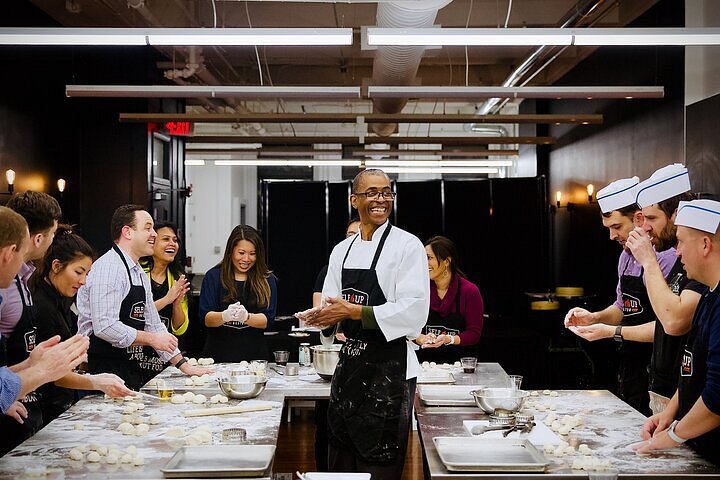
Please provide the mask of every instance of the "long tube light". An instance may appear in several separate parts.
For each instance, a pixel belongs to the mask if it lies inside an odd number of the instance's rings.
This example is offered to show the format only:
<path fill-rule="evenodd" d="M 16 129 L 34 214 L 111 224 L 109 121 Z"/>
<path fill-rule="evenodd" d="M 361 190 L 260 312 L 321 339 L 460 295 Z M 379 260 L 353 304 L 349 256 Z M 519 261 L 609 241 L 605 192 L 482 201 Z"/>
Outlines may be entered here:
<path fill-rule="evenodd" d="M 368 86 L 368 98 L 441 98 L 464 99 L 493 98 L 549 98 L 553 99 L 574 98 L 596 98 L 601 99 L 624 98 L 664 98 L 664 87 L 650 86 L 580 86 L 558 87 L 549 86 L 543 87 L 481 87 L 475 86 L 471 87 L 423 86 Z"/>
<path fill-rule="evenodd" d="M 367 160 L 364 162 L 366 167 L 381 168 L 385 166 L 390 167 L 479 167 L 511 167 L 514 163 L 510 160 Z"/>
<path fill-rule="evenodd" d="M 350 166 L 361 167 L 361 160 L 314 160 L 310 159 L 304 160 L 286 160 L 264 159 L 257 159 L 255 160 L 215 160 L 213 165 L 220 166 L 301 166 L 305 166 L 309 167 L 316 166 Z"/>
<path fill-rule="evenodd" d="M 386 173 L 429 174 L 498 174 L 498 168 L 474 167 L 449 167 L 431 168 L 401 167 L 389 167 L 381 169 Z"/>
<path fill-rule="evenodd" d="M 0 28 L 0 45 L 126 45 L 185 46 L 309 46 L 352 45 L 352 28 L 346 28 L 66 28 L 62 28 Z"/>
<path fill-rule="evenodd" d="M 325 99 L 330 98 L 348 99 L 361 98 L 361 87 L 277 86 L 207 86 L 203 85 L 191 86 L 149 85 L 66 85 L 66 97 L 101 97 L 124 98 L 196 98 L 200 97 L 219 98 L 321 98 Z"/>
<path fill-rule="evenodd" d="M 681 46 L 720 45 L 720 28 L 530 28 L 423 28 L 411 29 L 373 27 L 367 29 L 367 45 L 374 46 L 538 46 L 544 45 L 561 46 L 577 45 L 598 46 L 614 45 Z"/>

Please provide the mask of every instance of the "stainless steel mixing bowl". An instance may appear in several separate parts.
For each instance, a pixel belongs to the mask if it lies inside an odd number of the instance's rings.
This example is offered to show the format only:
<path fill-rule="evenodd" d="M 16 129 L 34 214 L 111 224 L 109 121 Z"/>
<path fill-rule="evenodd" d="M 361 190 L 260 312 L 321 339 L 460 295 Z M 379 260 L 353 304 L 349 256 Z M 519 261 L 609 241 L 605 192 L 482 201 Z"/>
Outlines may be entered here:
<path fill-rule="evenodd" d="M 526 398 L 529 394 L 527 391 L 519 390 L 512 388 L 481 388 L 470 392 L 474 399 L 478 407 L 482 409 L 485 413 L 490 414 L 494 413 L 496 409 L 506 410 L 510 412 L 516 412 L 520 410 Z"/>
<path fill-rule="evenodd" d="M 335 345 L 320 345 L 312 346 L 313 354 L 313 365 L 315 370 L 320 377 L 327 381 L 331 380 L 338 362 L 339 360 L 339 353 L 342 345 L 333 344 Z"/>
<path fill-rule="evenodd" d="M 227 396 L 234 399 L 247 399 L 254 398 L 264 391 L 267 382 L 267 378 L 254 375 L 240 375 L 236 376 L 218 378 L 218 384 L 223 393 Z"/>

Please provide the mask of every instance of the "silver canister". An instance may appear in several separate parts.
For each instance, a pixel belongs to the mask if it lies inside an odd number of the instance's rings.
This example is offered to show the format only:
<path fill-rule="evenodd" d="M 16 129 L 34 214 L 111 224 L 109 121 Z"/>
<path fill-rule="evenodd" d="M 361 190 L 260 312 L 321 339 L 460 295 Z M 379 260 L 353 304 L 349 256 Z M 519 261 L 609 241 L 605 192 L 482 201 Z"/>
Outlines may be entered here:
<path fill-rule="evenodd" d="M 312 358 L 310 348 L 310 343 L 300 343 L 299 350 L 299 364 L 303 366 L 312 366 Z"/>

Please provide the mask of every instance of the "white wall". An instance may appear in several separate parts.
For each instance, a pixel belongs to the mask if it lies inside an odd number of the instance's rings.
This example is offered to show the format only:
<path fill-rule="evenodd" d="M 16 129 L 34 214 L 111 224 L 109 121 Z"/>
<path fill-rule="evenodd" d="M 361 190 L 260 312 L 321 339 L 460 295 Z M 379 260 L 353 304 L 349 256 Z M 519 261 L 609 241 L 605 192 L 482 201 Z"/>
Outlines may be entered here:
<path fill-rule="evenodd" d="M 685 105 L 691 104 L 720 93 L 720 46 L 709 46 L 705 47 L 685 47 Z M 716 0 L 685 0 L 686 27 L 720 27 L 720 3 Z"/>
<path fill-rule="evenodd" d="M 218 263 L 222 258 L 227 238 L 232 229 L 240 223 L 240 206 L 245 204 L 246 224 L 257 227 L 257 167 L 215 166 L 209 161 L 206 166 L 187 166 L 187 182 L 193 184 L 193 196 L 188 199 L 186 211 L 186 246 L 187 254 L 193 257 L 192 272 L 203 273 Z"/>

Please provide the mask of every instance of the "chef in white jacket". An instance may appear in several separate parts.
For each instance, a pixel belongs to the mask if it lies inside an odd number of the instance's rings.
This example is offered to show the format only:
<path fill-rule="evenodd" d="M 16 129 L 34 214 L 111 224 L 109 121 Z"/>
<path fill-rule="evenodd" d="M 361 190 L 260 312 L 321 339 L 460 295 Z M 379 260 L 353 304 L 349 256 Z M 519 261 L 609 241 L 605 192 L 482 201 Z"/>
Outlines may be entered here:
<path fill-rule="evenodd" d="M 402 476 L 419 365 L 412 340 L 418 336 L 425 322 L 429 306 L 429 279 L 425 249 L 417 237 L 388 223 L 395 197 L 388 176 L 381 170 L 367 169 L 356 176 L 352 185 L 351 203 L 358 211 L 361 223 L 360 232 L 341 242 L 333 249 L 323 290 L 328 305 L 307 319 L 309 325 L 326 328 L 340 322 L 347 339 L 340 353 L 340 358 L 332 380 L 330 405 L 328 413 L 329 441 L 329 470 L 337 472 L 370 472 L 374 480 L 398 479 Z"/>

